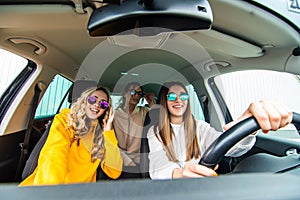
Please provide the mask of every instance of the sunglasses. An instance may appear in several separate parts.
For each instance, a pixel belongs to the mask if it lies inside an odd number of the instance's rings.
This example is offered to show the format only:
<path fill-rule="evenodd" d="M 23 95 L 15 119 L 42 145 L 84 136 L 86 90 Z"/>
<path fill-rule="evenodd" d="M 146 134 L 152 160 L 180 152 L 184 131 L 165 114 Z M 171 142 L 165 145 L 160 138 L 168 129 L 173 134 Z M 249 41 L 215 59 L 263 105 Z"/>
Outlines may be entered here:
<path fill-rule="evenodd" d="M 131 89 L 130 94 L 132 97 L 133 95 L 138 94 L 138 96 L 143 96 L 143 92 L 142 91 L 138 91 L 138 93 L 136 90 L 132 90 Z"/>
<path fill-rule="evenodd" d="M 103 100 L 102 99 L 99 103 L 100 108 L 105 109 L 109 107 L 109 103 L 107 101 Z M 98 98 L 94 96 L 89 96 L 87 100 L 90 105 L 92 105 L 96 103 Z"/>
<path fill-rule="evenodd" d="M 175 101 L 177 97 L 177 94 L 172 92 L 172 93 L 167 94 L 167 99 L 170 101 Z M 189 99 L 189 95 L 186 93 L 182 93 L 179 95 L 181 100 L 183 101 L 187 101 Z"/>

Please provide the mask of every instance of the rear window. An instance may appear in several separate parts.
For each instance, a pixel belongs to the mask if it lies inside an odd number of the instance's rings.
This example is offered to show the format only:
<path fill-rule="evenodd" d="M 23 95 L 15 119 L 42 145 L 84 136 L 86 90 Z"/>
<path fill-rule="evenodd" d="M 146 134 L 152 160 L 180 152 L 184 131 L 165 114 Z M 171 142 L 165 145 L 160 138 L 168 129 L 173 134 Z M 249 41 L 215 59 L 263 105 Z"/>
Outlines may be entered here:
<path fill-rule="evenodd" d="M 205 120 L 204 113 L 197 95 L 192 85 L 187 85 L 186 88 L 190 96 L 190 104 L 192 113 L 196 119 L 203 120 Z M 120 94 L 114 93 L 111 96 L 114 109 L 119 107 L 122 100 L 122 95 Z M 145 98 L 141 98 L 139 104 L 139 106 L 143 106 L 147 103 Z M 155 97 L 156 99 L 158 98 L 156 97 Z"/>

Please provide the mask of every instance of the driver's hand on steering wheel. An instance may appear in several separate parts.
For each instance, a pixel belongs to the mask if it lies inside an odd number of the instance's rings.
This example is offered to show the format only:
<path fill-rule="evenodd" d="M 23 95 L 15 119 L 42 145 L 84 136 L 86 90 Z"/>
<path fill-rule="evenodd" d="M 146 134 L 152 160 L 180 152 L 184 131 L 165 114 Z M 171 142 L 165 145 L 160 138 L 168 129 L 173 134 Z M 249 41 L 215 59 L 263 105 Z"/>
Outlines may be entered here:
<path fill-rule="evenodd" d="M 227 130 L 234 125 L 239 122 L 249 117 L 254 116 L 259 124 L 263 132 L 267 134 L 269 130 L 277 131 L 276 130 L 289 124 L 292 120 L 292 112 L 285 106 L 276 102 L 268 101 L 261 101 L 257 102 L 251 103 L 247 110 L 243 113 L 243 115 L 236 120 L 233 121 L 229 123 L 224 126 L 224 130 Z"/>
<path fill-rule="evenodd" d="M 213 171 L 213 169 L 206 167 L 205 166 L 193 163 L 186 163 L 183 168 L 177 168 L 173 170 L 172 178 L 174 179 L 177 178 L 196 178 L 208 176 L 218 176 L 216 172 L 214 170 L 216 170 L 218 168 L 218 164 Z"/>

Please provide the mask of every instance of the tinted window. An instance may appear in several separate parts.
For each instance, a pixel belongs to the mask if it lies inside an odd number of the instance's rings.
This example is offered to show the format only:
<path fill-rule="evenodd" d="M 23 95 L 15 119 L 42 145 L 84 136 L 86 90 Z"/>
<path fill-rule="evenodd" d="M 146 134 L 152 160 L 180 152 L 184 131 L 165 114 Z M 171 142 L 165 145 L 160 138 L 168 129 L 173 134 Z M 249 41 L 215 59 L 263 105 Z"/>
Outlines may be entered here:
<path fill-rule="evenodd" d="M 62 109 L 64 108 L 68 108 L 70 104 L 67 100 L 67 94 L 72 82 L 69 80 L 60 75 L 56 75 L 55 77 L 47 89 L 41 101 L 38 106 L 37 110 L 36 111 L 35 118 L 37 118 L 46 117 L 50 115 L 54 115 Z"/>

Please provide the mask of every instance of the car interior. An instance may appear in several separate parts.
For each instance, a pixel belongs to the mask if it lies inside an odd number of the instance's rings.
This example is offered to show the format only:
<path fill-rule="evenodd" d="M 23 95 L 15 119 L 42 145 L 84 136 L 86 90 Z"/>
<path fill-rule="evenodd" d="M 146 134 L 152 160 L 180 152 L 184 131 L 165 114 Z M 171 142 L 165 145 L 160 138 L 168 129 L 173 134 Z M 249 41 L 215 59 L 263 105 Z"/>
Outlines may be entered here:
<path fill-rule="evenodd" d="M 256 0 L 233 1 L 227 0 L 104 0 L 97 1 L 89 0 L 2 0 L 0 4 L 0 48 L 25 58 L 26 64 L 0 96 L 0 193 L 7 198 L 29 197 L 38 198 L 92 199 L 99 196 L 108 199 L 122 198 L 127 199 L 207 198 L 258 199 L 297 199 L 300 195 L 298 187 L 300 172 L 300 140 L 282 138 L 267 134 L 257 134 L 255 146 L 244 155 L 235 158 L 224 156 L 227 151 L 242 138 L 258 130 L 259 126 L 254 118 L 249 118 L 223 134 L 204 155 L 201 164 L 212 168 L 218 164 L 218 178 L 152 181 L 149 176 L 149 169 L 147 131 L 151 126 L 157 124 L 159 108 L 152 108 L 146 116 L 141 143 L 140 179 L 108 180 L 104 173 L 98 170 L 97 183 L 60 186 L 18 189 L 17 185 L 32 172 L 37 164 L 38 155 L 45 141 L 54 116 L 75 101 L 84 89 L 96 85 L 104 85 L 110 90 L 116 108 L 125 84 L 134 80 L 142 84 L 145 92 L 153 92 L 158 100 L 160 88 L 164 82 L 174 80 L 183 82 L 192 96 L 191 101 L 194 116 L 207 122 L 218 131 L 223 131 L 223 126 L 236 118 L 226 100 L 225 90 L 218 86 L 217 78 L 223 75 L 238 72 L 246 72 L 256 70 L 271 71 L 289 74 L 300 83 L 300 30 L 298 25 Z M 299 87 L 280 90 L 274 86 L 270 90 L 277 94 L 286 92 L 293 89 L 294 96 L 281 98 L 294 102 L 293 113 L 293 133 L 300 134 L 300 109 L 297 102 Z M 61 86 L 65 90 L 59 91 L 55 89 L 47 96 L 58 75 L 69 83 Z M 42 106 L 53 107 L 53 112 L 37 116 L 37 111 Z M 261 85 L 252 90 L 258 90 L 269 83 L 262 77 Z M 249 105 L 249 100 L 245 98 L 245 102 L 233 101 L 240 106 Z M 56 100 L 56 103 L 43 102 L 45 97 Z M 283 85 L 278 79 L 273 81 Z M 248 88 L 240 88 L 247 92 Z M 289 131 L 282 130 L 282 134 Z"/>
<path fill-rule="evenodd" d="M 29 155 L 23 170 L 22 171 L 22 180 L 23 180 L 29 176 L 34 170 L 37 166 L 39 154 L 44 144 L 47 139 L 48 134 L 51 127 L 52 121 L 48 121 L 48 123 L 42 135 L 38 141 L 34 146 L 34 147 Z M 77 80 L 71 86 L 68 92 L 68 101 L 70 104 L 74 102 L 80 97 L 82 92 L 91 87 L 95 87 L 97 86 L 97 82 L 90 80 Z"/>

